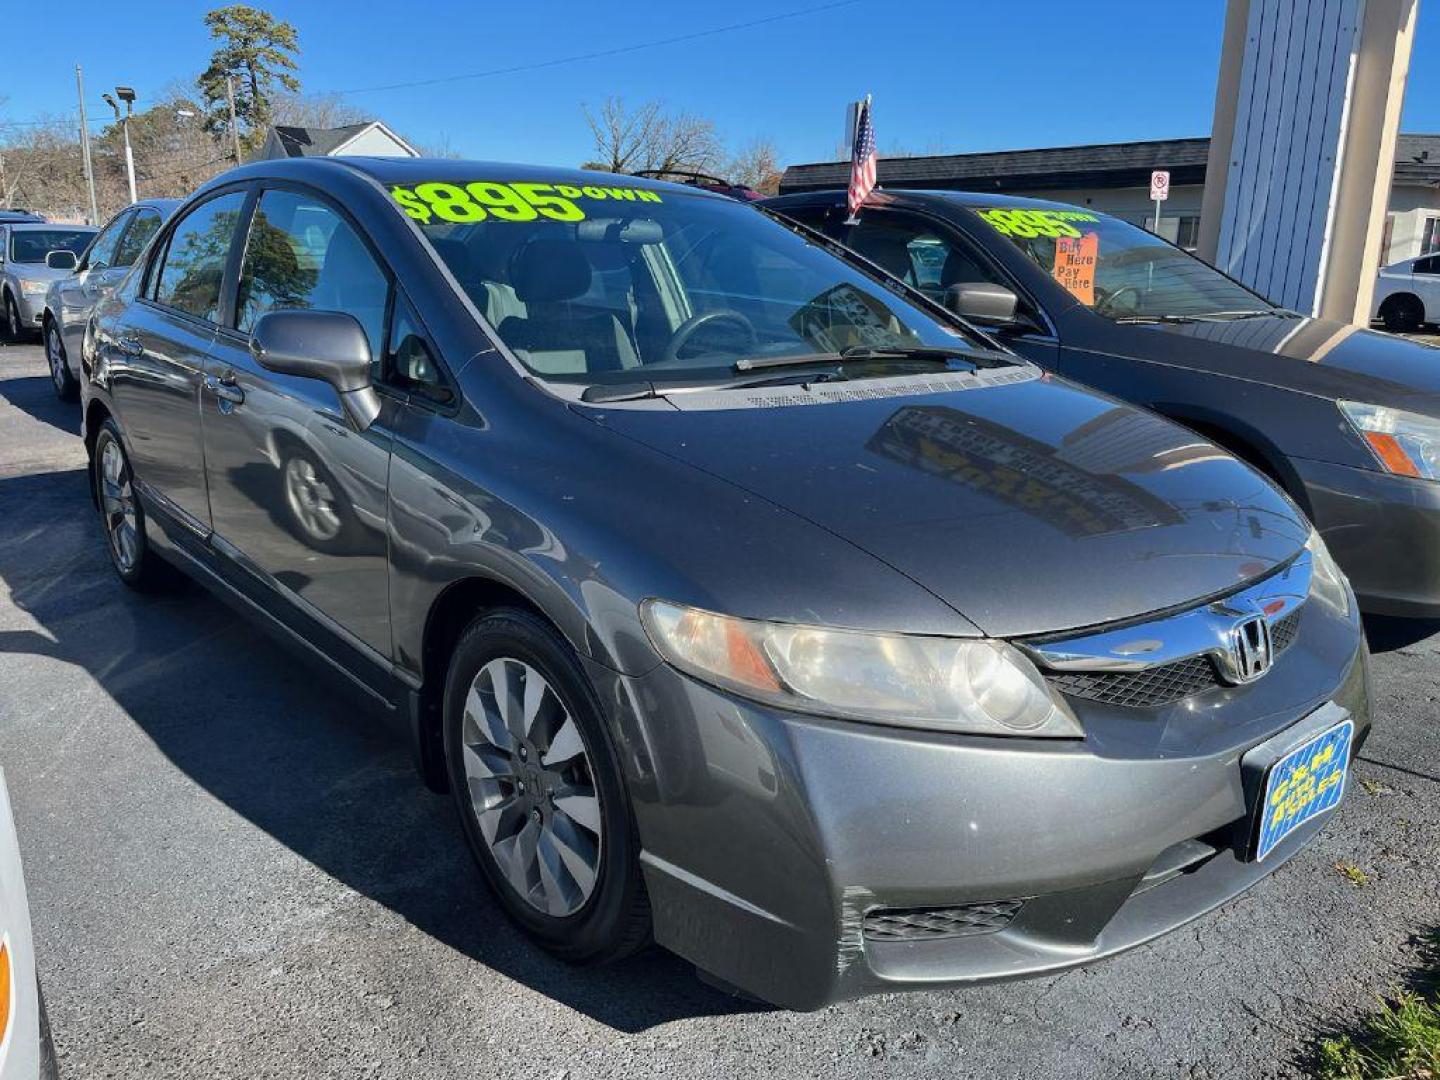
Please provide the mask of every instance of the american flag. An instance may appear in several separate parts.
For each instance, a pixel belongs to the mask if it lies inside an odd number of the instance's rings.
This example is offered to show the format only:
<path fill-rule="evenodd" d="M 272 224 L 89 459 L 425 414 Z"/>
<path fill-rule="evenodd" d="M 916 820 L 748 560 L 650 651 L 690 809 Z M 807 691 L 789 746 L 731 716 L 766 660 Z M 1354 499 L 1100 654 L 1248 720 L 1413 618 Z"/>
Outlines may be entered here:
<path fill-rule="evenodd" d="M 864 201 L 876 185 L 876 149 L 871 116 L 871 106 L 868 97 L 859 107 L 852 153 L 852 169 L 848 192 L 848 205 L 850 217 L 854 219 Z"/>

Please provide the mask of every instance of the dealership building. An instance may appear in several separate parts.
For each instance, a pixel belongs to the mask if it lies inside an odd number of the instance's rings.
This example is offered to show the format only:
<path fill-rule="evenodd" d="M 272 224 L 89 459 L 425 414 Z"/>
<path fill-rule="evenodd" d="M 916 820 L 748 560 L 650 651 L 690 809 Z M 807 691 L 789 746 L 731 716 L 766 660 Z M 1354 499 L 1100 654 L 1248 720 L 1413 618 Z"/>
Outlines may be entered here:
<path fill-rule="evenodd" d="M 883 186 L 1009 193 L 1091 207 L 1150 229 L 1155 205 L 1148 199 L 1151 171 L 1163 168 L 1171 173 L 1170 198 L 1162 205 L 1160 233 L 1190 250 L 1197 246 L 1210 143 L 1208 137 L 998 152 L 880 159 L 877 182 Z M 1399 135 L 1380 261 L 1380 265 L 1440 250 L 1440 135 Z M 849 162 L 796 165 L 786 169 L 779 189 L 784 193 L 843 188 L 849 180 Z"/>

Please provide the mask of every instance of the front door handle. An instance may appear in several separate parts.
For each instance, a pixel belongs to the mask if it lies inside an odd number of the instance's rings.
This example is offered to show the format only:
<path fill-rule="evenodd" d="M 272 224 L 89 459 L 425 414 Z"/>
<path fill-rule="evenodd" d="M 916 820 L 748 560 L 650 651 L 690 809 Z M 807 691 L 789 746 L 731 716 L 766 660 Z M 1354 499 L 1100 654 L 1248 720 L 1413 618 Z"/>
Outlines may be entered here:
<path fill-rule="evenodd" d="M 123 355 L 133 358 L 137 358 L 143 355 L 144 349 L 142 342 L 138 339 L 133 337 L 120 337 L 116 342 L 116 347 Z"/>
<path fill-rule="evenodd" d="M 219 399 L 234 404 L 244 403 L 245 393 L 236 383 L 234 374 L 228 374 L 218 377 L 208 374 L 203 381 L 206 389 Z"/>

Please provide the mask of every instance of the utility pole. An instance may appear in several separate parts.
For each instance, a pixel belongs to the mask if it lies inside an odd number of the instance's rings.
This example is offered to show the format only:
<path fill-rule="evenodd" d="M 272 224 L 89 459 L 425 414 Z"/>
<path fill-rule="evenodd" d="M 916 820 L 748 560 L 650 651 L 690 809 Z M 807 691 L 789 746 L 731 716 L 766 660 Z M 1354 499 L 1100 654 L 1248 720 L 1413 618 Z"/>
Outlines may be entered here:
<path fill-rule="evenodd" d="M 90 224 L 99 225 L 98 205 L 91 154 L 90 142 L 86 115 L 83 76 L 81 66 L 77 63 L 76 70 L 79 113 L 80 136 L 83 166 L 88 191 L 90 206 Z"/>
<path fill-rule="evenodd" d="M 134 203 L 138 198 L 136 186 L 133 157 L 128 129 L 128 124 L 136 94 L 131 87 L 116 87 L 116 94 L 126 103 L 126 110 L 123 116 L 115 99 L 109 93 L 102 95 L 103 100 L 111 107 L 122 130 L 130 202 Z"/>
<path fill-rule="evenodd" d="M 236 165 L 241 164 L 240 142 L 236 115 L 233 85 L 233 77 L 227 74 L 227 94 L 230 130 L 232 136 L 233 152 Z"/>

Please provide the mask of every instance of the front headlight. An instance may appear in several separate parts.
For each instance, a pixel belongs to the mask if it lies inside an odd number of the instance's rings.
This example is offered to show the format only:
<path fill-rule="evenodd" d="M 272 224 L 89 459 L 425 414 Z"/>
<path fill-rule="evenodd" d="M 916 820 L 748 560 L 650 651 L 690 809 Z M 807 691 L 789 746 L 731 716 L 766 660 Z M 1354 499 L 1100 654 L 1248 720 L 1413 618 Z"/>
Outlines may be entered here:
<path fill-rule="evenodd" d="M 1327 604 L 1345 616 L 1349 616 L 1352 593 L 1348 581 L 1333 559 L 1317 530 L 1312 530 L 1305 549 L 1312 555 L 1311 595 Z"/>
<path fill-rule="evenodd" d="M 1394 474 L 1440 481 L 1440 419 L 1387 407 L 1340 400 L 1338 407 L 1365 441 L 1385 469 Z"/>
<path fill-rule="evenodd" d="M 1002 641 L 869 633 L 735 618 L 651 599 L 641 606 L 642 619 L 652 642 L 666 661 L 697 678 L 752 699 L 804 712 L 900 726 L 989 735 L 1080 738 L 1084 732 L 1067 706 L 1053 694 L 1032 661 Z"/>
<path fill-rule="evenodd" d="M 37 281 L 25 279 L 21 279 L 20 284 L 22 294 L 29 297 L 43 297 L 48 290 L 49 285 L 49 281 Z"/>

